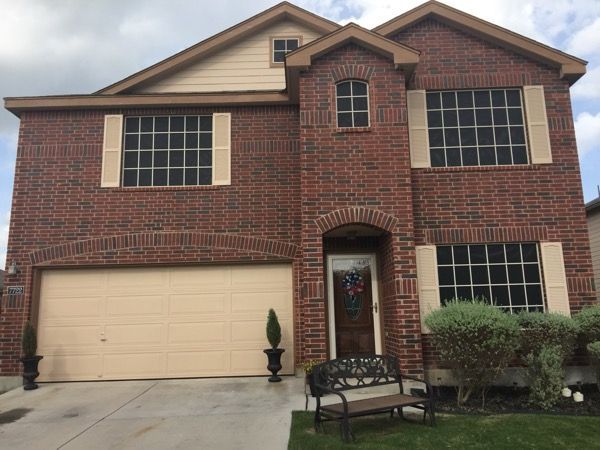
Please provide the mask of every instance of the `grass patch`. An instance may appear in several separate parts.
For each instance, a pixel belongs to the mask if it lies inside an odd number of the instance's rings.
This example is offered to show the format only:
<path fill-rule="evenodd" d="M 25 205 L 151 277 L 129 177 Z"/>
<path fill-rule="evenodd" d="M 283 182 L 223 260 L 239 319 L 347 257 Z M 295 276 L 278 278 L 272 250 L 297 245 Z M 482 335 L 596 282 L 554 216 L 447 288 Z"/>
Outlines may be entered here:
<path fill-rule="evenodd" d="M 600 440 L 600 417 L 581 417 L 523 414 L 509 414 L 485 416 L 445 415 L 438 415 L 438 425 L 434 428 L 415 422 L 403 421 L 396 416 L 392 419 L 385 415 L 351 419 L 351 425 L 356 438 L 355 443 L 345 444 L 341 441 L 339 426 L 331 422 L 324 424 L 325 433 L 315 433 L 313 427 L 313 413 L 293 411 L 289 450 L 341 449 L 345 448 L 364 449 L 393 449 L 404 448 L 417 450 L 422 449 L 435 450 L 444 448 L 459 449 L 551 449 L 596 448 Z"/>

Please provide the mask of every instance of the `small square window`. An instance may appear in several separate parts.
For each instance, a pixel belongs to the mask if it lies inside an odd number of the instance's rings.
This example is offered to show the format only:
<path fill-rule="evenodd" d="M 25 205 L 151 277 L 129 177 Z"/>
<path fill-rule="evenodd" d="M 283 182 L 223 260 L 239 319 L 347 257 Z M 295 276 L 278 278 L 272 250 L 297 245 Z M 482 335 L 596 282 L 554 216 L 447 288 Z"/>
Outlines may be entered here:
<path fill-rule="evenodd" d="M 300 43 L 300 38 L 272 38 L 272 63 L 280 64 L 285 62 L 285 55 L 290 52 L 295 50 L 299 47 Z"/>

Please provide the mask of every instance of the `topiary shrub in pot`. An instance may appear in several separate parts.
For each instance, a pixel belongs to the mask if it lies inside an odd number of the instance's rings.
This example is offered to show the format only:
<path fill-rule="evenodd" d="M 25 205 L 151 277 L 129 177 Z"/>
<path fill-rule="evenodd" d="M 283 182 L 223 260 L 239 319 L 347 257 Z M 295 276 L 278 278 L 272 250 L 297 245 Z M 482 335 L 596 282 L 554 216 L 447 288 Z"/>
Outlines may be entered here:
<path fill-rule="evenodd" d="M 451 369 L 457 381 L 457 405 L 464 405 L 474 393 L 482 393 L 482 406 L 485 407 L 485 392 L 491 384 L 503 371 L 516 353 L 519 340 L 519 329 L 516 319 L 494 307 L 477 300 L 456 299 L 446 303 L 446 306 L 431 313 L 425 318 L 425 324 L 431 331 L 435 347 L 443 363 Z"/>
<path fill-rule="evenodd" d="M 21 359 L 23 366 L 23 386 L 24 390 L 33 390 L 38 388 L 38 385 L 33 381 L 39 376 L 38 365 L 43 356 L 36 355 L 37 347 L 37 336 L 36 329 L 30 321 L 27 321 L 23 329 L 22 340 L 22 350 L 23 356 Z"/>
<path fill-rule="evenodd" d="M 271 308 L 268 313 L 266 329 L 267 340 L 272 347 L 263 351 L 267 354 L 268 360 L 267 368 L 273 375 L 267 379 L 271 382 L 278 382 L 282 380 L 276 373 L 282 368 L 281 363 L 281 354 L 286 350 L 278 348 L 281 341 L 281 328 L 275 311 Z"/>
<path fill-rule="evenodd" d="M 550 409 L 560 400 L 564 377 L 564 363 L 572 354 L 576 344 L 578 333 L 578 326 L 572 318 L 560 314 L 536 312 L 524 312 L 517 315 L 519 323 L 522 328 L 520 348 L 520 352 L 527 366 L 527 374 L 529 379 L 530 391 L 529 399 L 532 405 L 544 409 Z"/>

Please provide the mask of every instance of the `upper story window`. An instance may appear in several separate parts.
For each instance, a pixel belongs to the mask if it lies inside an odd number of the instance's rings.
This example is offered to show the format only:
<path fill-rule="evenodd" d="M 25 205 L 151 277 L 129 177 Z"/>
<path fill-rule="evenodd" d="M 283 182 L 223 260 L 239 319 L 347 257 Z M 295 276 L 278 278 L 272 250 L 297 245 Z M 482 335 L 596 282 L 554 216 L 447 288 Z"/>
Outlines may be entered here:
<path fill-rule="evenodd" d="M 272 63 L 284 63 L 286 54 L 297 49 L 300 44 L 300 38 L 272 38 Z"/>
<path fill-rule="evenodd" d="M 369 127 L 369 109 L 368 86 L 367 82 L 351 80 L 353 81 L 344 81 L 336 84 L 337 126 L 340 128 Z"/>
<path fill-rule="evenodd" d="M 522 94 L 520 89 L 494 89 L 490 90 L 472 90 L 427 92 L 426 99 L 431 163 L 432 167 L 510 165 L 528 164 L 528 159 L 524 121 Z"/>
<path fill-rule="evenodd" d="M 189 115 L 185 116 L 158 116 L 126 117 L 124 131 L 123 186 L 127 187 L 142 186 L 185 186 L 208 185 L 212 184 L 213 156 L 213 117 L 209 115 Z"/>
<path fill-rule="evenodd" d="M 455 298 L 478 298 L 483 299 L 508 312 L 529 311 L 544 311 L 544 305 L 542 289 L 538 246 L 534 243 L 511 243 L 507 244 L 480 244 L 437 246 L 438 273 L 440 297 L 442 303 Z"/>

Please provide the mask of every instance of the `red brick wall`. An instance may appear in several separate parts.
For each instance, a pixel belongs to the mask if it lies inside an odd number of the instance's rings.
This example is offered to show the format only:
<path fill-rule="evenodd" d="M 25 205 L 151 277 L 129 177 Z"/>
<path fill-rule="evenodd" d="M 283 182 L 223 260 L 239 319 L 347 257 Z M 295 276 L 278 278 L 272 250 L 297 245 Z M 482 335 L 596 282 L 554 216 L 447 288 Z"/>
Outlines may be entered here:
<path fill-rule="evenodd" d="M 246 107 L 226 109 L 232 112 L 232 186 L 180 188 L 100 188 L 104 111 L 23 113 L 21 123 L 10 230 L 8 261 L 16 260 L 21 270 L 20 275 L 7 278 L 6 285 L 25 285 L 25 300 L 9 308 L 5 305 L 1 311 L 0 346 L 0 374 L 9 375 L 19 374 L 20 329 L 29 313 L 32 293 L 32 262 L 39 266 L 69 265 L 206 263 L 216 261 L 291 261 L 296 257 L 300 236 L 300 185 L 299 176 L 298 113 L 295 107 Z M 179 109 L 175 110 L 115 110 L 110 113 L 136 114 L 211 113 L 212 109 Z"/>
<path fill-rule="evenodd" d="M 422 52 L 416 74 L 411 83 L 413 89 L 452 89 L 503 86 L 544 85 L 554 164 L 522 167 L 494 168 L 442 168 L 413 170 L 413 203 L 415 222 L 415 240 L 417 244 L 432 244 L 465 242 L 562 241 L 572 311 L 577 311 L 584 305 L 596 301 L 592 281 L 592 269 L 568 83 L 560 79 L 557 70 L 527 59 L 431 20 L 426 20 L 395 36 L 395 40 L 418 49 Z M 435 367 L 435 352 L 426 338 L 423 343 L 425 367 Z"/>
<path fill-rule="evenodd" d="M 326 314 L 323 267 L 323 230 L 315 224 L 315 220 L 336 210 L 358 207 L 381 211 L 397 219 L 385 243 L 385 258 L 381 269 L 386 287 L 382 300 L 385 332 L 384 345 L 386 351 L 399 356 L 404 369 L 413 373 L 420 373 L 422 368 L 418 318 L 418 302 L 414 291 L 404 292 L 397 288 L 405 277 L 414 281 L 415 268 L 412 225 L 410 168 L 406 112 L 405 78 L 402 72 L 396 70 L 388 59 L 353 45 L 347 45 L 316 60 L 308 71 L 302 73 L 300 83 L 300 97 L 302 192 L 302 228 L 304 325 L 309 336 L 304 346 L 307 358 L 325 358 L 327 354 L 327 331 L 324 319 Z M 370 129 L 353 131 L 336 129 L 335 102 L 335 83 L 344 79 L 360 79 L 369 82 L 370 110 Z M 351 212 L 344 212 L 335 224 L 353 223 Z"/>

